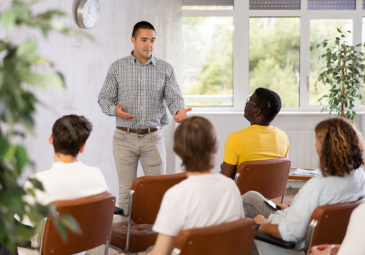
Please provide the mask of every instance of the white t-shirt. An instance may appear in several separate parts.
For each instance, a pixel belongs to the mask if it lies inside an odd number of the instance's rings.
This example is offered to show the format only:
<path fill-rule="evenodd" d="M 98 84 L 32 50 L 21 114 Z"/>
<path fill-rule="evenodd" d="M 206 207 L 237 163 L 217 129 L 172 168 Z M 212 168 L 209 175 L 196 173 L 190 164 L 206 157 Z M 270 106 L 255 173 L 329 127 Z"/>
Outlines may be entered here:
<path fill-rule="evenodd" d="M 88 166 L 79 161 L 72 163 L 67 163 L 57 162 L 53 164 L 51 169 L 33 174 L 28 178 L 34 178 L 40 181 L 43 185 L 45 191 L 36 190 L 36 199 L 40 204 L 47 205 L 55 201 L 66 200 L 70 200 L 95 195 L 108 191 L 108 187 L 100 168 Z M 34 197 L 30 196 L 25 196 L 23 199 L 30 203 L 34 203 Z M 24 187 L 25 189 L 33 187 L 31 182 L 27 181 Z"/>
<path fill-rule="evenodd" d="M 350 220 L 345 237 L 337 254 L 338 255 L 356 255 L 365 254 L 365 244 L 364 240 L 365 232 L 365 203 L 360 204 L 353 212 L 350 218 Z"/>
<path fill-rule="evenodd" d="M 70 200 L 99 194 L 108 191 L 108 187 L 100 168 L 88 166 L 79 161 L 72 163 L 67 163 L 57 162 L 53 164 L 51 169 L 33 174 L 28 178 L 34 178 L 40 181 L 43 185 L 45 191 L 35 190 L 36 198 L 29 195 L 24 196 L 23 200 L 31 204 L 35 204 L 35 200 L 42 205 L 47 205 L 53 202 L 63 200 Z M 21 223 L 32 227 L 32 224 L 28 217 L 24 217 Z M 31 239 L 32 247 L 38 247 L 37 237 Z M 24 186 L 25 189 L 34 187 L 28 180 Z M 19 255 L 25 254 L 24 250 L 28 253 L 27 249 L 18 249 Z M 15 218 L 19 220 L 16 214 Z M 84 252 L 78 254 L 84 254 Z"/>
<path fill-rule="evenodd" d="M 165 194 L 155 223 L 152 229 L 156 232 L 171 236 L 177 236 L 182 230 L 201 227 L 211 226 L 233 221 L 244 217 L 244 213 L 240 193 L 233 180 L 219 173 L 211 173 L 213 174 L 194 175 L 190 177 L 169 189 Z"/>

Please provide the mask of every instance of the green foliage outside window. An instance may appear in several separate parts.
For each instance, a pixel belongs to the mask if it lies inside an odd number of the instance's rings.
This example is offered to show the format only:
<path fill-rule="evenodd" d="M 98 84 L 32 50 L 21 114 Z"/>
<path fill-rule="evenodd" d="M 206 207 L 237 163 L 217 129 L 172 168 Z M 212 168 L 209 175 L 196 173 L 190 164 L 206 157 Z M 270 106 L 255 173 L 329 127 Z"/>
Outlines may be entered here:
<path fill-rule="evenodd" d="M 38 54 L 38 43 L 34 40 L 27 40 L 17 45 L 12 39 L 13 31 L 20 27 L 30 29 L 39 29 L 46 38 L 51 31 L 57 31 L 69 35 L 76 33 L 53 19 L 65 15 L 60 10 L 52 10 L 37 14 L 32 13 L 31 8 L 36 1 L 18 1 L 14 0 L 9 9 L 0 13 L 0 25 L 6 32 L 5 38 L 0 38 L 0 243 L 6 246 L 9 250 L 13 251 L 17 243 L 22 243 L 35 234 L 35 230 L 29 230 L 20 225 L 16 226 L 13 218 L 16 213 L 22 219 L 27 216 L 36 227 L 42 216 L 50 216 L 64 238 L 67 234 L 67 229 L 77 231 L 77 223 L 68 215 L 58 216 L 54 208 L 37 204 L 28 204 L 22 200 L 22 195 L 29 194 L 34 196 L 36 189 L 43 190 L 42 183 L 32 178 L 34 189 L 25 190 L 17 182 L 25 168 L 32 166 L 25 149 L 21 142 L 26 136 L 32 133 L 34 125 L 34 118 L 35 106 L 38 101 L 30 88 L 35 87 L 45 88 L 49 84 L 63 89 L 64 83 L 62 75 L 54 70 L 52 62 Z"/>

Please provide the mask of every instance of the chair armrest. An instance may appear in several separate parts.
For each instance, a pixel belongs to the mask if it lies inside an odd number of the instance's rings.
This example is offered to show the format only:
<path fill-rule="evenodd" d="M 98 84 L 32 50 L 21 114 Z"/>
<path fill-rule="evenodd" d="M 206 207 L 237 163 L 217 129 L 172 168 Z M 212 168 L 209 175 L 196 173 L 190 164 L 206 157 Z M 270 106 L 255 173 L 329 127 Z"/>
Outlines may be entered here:
<path fill-rule="evenodd" d="M 256 231 L 255 235 L 255 239 L 281 247 L 287 249 L 294 249 L 296 244 L 295 242 L 287 242 L 269 235 Z"/>

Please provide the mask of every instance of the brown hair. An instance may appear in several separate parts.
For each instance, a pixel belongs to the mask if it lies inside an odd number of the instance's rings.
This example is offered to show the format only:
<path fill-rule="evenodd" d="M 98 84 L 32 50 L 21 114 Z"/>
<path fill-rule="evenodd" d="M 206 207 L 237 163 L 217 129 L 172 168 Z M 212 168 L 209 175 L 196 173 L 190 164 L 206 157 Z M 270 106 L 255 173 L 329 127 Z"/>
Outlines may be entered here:
<path fill-rule="evenodd" d="M 218 144 L 215 130 L 211 122 L 203 117 L 194 116 L 183 120 L 176 130 L 174 136 L 174 146 L 173 148 L 175 152 L 182 160 L 182 165 L 186 171 L 199 172 L 210 170 L 214 167 L 214 154 L 217 152 Z"/>
<path fill-rule="evenodd" d="M 353 170 L 357 170 L 364 161 L 364 149 L 363 140 L 361 134 L 353 124 L 346 120 L 341 118 L 332 118 L 321 122 L 315 127 L 316 137 L 322 144 L 320 155 L 320 166 L 323 176 L 343 176 L 347 173 L 348 175 Z"/>
<path fill-rule="evenodd" d="M 89 136 L 92 130 L 92 124 L 83 116 L 71 115 L 67 115 L 57 120 L 54 124 L 52 130 L 53 140 L 53 144 L 55 152 L 67 155 L 77 156 L 81 148 L 85 143 Z"/>

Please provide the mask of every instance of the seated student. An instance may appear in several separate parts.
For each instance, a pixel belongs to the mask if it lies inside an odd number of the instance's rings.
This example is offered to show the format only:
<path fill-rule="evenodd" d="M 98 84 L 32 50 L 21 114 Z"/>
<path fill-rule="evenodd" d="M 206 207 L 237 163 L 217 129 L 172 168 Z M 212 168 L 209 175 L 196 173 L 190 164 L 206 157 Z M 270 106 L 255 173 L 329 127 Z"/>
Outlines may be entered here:
<path fill-rule="evenodd" d="M 250 122 L 250 126 L 242 130 L 231 133 L 226 140 L 222 169 L 221 173 L 229 177 L 234 178 L 238 166 L 242 163 L 248 161 L 252 161 L 265 160 L 283 157 L 288 157 L 289 147 L 289 142 L 287 136 L 284 131 L 270 125 L 270 124 L 281 109 L 281 100 L 278 94 L 266 88 L 258 88 L 246 102 L 244 117 Z"/>
<path fill-rule="evenodd" d="M 264 197 L 256 191 L 249 191 L 242 196 L 243 205 L 246 216 L 254 219 L 258 225 L 258 231 L 271 235 L 282 240 L 296 242 L 296 248 L 300 249 L 304 247 L 304 240 L 311 215 L 315 208 L 322 205 L 349 202 L 357 200 L 365 195 L 365 174 L 363 169 L 359 168 L 364 162 L 364 153 L 363 140 L 358 130 L 349 121 L 339 118 L 333 118 L 321 122 L 315 127 L 316 139 L 316 147 L 320 160 L 320 168 L 323 176 L 315 177 L 308 181 L 299 191 L 295 197 L 290 207 L 280 204 L 284 211 L 275 211 L 264 202 Z M 254 242 L 263 255 L 270 254 L 303 254 L 292 250 L 288 250 L 259 241 Z M 257 252 L 255 245 L 252 253 Z"/>
<path fill-rule="evenodd" d="M 159 233 L 155 246 L 149 255 L 170 255 L 175 238 L 182 230 L 201 227 L 216 225 L 237 220 L 244 217 L 244 214 L 238 188 L 232 180 L 220 174 L 209 171 L 214 167 L 214 154 L 216 153 L 218 144 L 215 131 L 211 123 L 205 118 L 196 116 L 185 119 L 177 128 L 174 135 L 174 150 L 178 156 L 182 159 L 182 164 L 185 168 L 188 178 L 171 188 L 165 193 L 153 230 Z"/>
<path fill-rule="evenodd" d="M 84 152 L 87 140 L 92 130 L 92 125 L 84 116 L 68 115 L 57 120 L 54 124 L 52 129 L 52 133 L 49 137 L 49 142 L 54 148 L 54 156 L 55 162 L 49 170 L 33 174 L 31 177 L 40 181 L 43 185 L 45 191 L 36 190 L 35 197 L 28 195 L 24 197 L 24 200 L 31 204 L 35 203 L 35 200 L 42 205 L 47 205 L 55 201 L 64 200 L 70 200 L 95 195 L 108 191 L 108 187 L 101 171 L 99 168 L 86 165 L 76 159 L 78 154 Z M 22 222 L 25 225 L 32 226 L 32 222 L 26 216 Z M 24 189 L 31 188 L 32 184 L 28 181 L 25 185 Z M 33 247 L 37 246 L 36 237 L 32 242 Z"/>
<path fill-rule="evenodd" d="M 365 244 L 364 240 L 365 232 L 365 203 L 361 203 L 351 214 L 350 220 L 345 237 L 341 245 L 321 245 L 315 246 L 311 248 L 311 255 L 329 255 L 327 254 L 334 255 L 354 255 L 365 254 Z"/>

